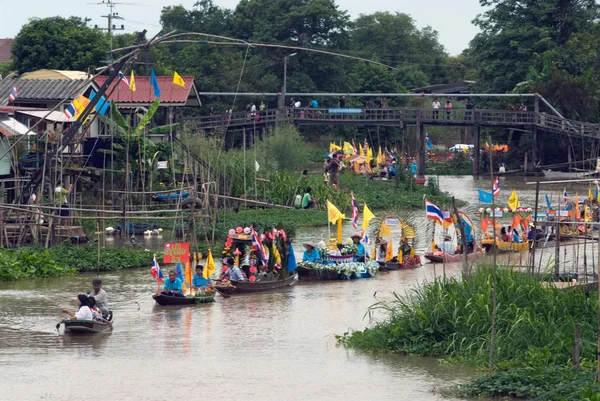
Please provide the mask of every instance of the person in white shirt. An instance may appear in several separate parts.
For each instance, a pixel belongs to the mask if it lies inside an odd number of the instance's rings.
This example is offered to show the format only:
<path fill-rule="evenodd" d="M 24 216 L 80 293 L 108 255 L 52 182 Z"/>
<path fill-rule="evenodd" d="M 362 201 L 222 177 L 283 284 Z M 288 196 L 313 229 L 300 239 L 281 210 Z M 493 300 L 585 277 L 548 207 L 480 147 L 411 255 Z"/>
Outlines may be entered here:
<path fill-rule="evenodd" d="M 437 98 L 435 98 L 432 104 L 432 108 L 434 109 L 433 113 L 433 117 L 434 119 L 438 119 L 439 115 L 439 110 L 441 106 L 441 105 Z"/>
<path fill-rule="evenodd" d="M 442 247 L 444 253 L 451 255 L 455 254 L 455 249 L 450 236 L 444 236 L 444 239 Z"/>
<path fill-rule="evenodd" d="M 76 311 L 70 311 L 66 309 L 62 309 L 62 312 L 68 314 L 72 319 L 81 320 L 93 320 L 93 315 L 91 310 L 89 306 L 89 302 L 88 297 L 84 294 L 80 294 L 77 296 L 78 310 Z"/>

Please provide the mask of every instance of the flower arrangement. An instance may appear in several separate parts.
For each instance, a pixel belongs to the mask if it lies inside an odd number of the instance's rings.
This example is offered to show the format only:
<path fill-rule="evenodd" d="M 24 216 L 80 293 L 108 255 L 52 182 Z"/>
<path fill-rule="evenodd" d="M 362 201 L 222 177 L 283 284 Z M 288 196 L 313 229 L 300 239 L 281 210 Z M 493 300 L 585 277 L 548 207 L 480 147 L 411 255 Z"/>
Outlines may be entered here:
<path fill-rule="evenodd" d="M 341 255 L 354 255 L 357 251 L 358 249 L 356 245 L 352 244 L 346 244 L 340 251 Z"/>
<path fill-rule="evenodd" d="M 243 229 L 243 233 L 247 235 L 250 235 L 251 234 L 251 230 L 250 227 L 246 227 Z"/>
<path fill-rule="evenodd" d="M 235 231 L 237 234 L 241 234 L 243 232 L 243 228 L 240 226 L 236 228 Z"/>
<path fill-rule="evenodd" d="M 321 263 L 303 262 L 299 263 L 299 266 L 317 271 L 337 273 L 345 276 L 348 278 L 359 275 L 363 273 L 367 273 L 373 276 L 379 271 L 379 264 L 375 261 L 371 260 L 365 263 L 359 262 L 337 263 Z"/>

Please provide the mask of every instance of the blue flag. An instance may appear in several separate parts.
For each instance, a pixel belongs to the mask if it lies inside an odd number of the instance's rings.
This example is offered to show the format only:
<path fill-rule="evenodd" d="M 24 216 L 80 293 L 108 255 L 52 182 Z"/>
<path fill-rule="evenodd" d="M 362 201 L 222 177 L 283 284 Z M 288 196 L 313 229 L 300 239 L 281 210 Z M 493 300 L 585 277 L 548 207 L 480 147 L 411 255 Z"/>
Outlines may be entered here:
<path fill-rule="evenodd" d="M 183 283 L 185 281 L 184 278 L 184 276 L 182 266 L 180 262 L 177 262 L 176 269 L 176 278 L 180 279 Z"/>
<path fill-rule="evenodd" d="M 291 242 L 288 249 L 288 253 L 287 268 L 289 274 L 297 268 L 297 264 L 293 248 Z"/>
<path fill-rule="evenodd" d="M 479 194 L 479 202 L 483 203 L 487 203 L 491 204 L 493 200 L 493 196 L 492 193 L 480 189 L 478 190 Z"/>
<path fill-rule="evenodd" d="M 151 85 L 154 89 L 154 95 L 158 98 L 160 98 L 161 93 L 157 80 L 154 70 L 152 68 L 151 75 Z"/>
<path fill-rule="evenodd" d="M 549 210 L 553 210 L 548 196 L 546 193 L 545 197 L 547 205 L 547 209 Z"/>
<path fill-rule="evenodd" d="M 101 97 L 98 101 L 95 108 L 96 112 L 97 112 L 102 115 L 105 115 L 107 111 L 110 104 L 104 97 Z M 92 90 L 90 95 L 88 99 L 93 100 L 97 93 L 93 90 Z"/>

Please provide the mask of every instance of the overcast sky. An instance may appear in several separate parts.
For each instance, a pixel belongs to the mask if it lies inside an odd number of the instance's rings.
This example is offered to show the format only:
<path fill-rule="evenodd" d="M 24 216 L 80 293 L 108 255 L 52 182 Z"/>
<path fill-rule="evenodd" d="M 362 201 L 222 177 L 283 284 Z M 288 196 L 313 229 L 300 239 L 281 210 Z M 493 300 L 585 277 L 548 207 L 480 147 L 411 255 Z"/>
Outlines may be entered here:
<path fill-rule="evenodd" d="M 340 9 L 347 10 L 353 19 L 362 13 L 371 13 L 377 11 L 403 12 L 411 15 L 419 27 L 431 26 L 439 32 L 439 39 L 449 53 L 454 55 L 458 54 L 467 47 L 469 42 L 479 30 L 470 23 L 482 10 L 478 0 L 430 0 L 426 1 L 404 0 L 382 0 L 372 3 L 368 0 L 337 0 Z M 1 0 L 0 5 L 0 14 L 2 22 L 0 26 L 0 38 L 14 37 L 23 25 L 32 17 L 48 17 L 60 14 L 63 16 L 74 15 L 84 18 L 92 18 L 91 24 L 106 26 L 107 21 L 99 16 L 107 14 L 108 8 L 104 5 L 95 5 L 93 0 L 80 0 L 65 2 L 59 2 L 47 0 L 35 0 L 7 1 Z M 127 3 L 136 5 L 119 5 L 114 9 L 126 21 L 119 21 L 125 25 L 125 32 L 133 32 L 146 28 L 151 35 L 159 30 L 159 16 L 163 6 L 181 4 L 190 9 L 197 0 L 116 0 L 116 2 Z M 214 0 L 215 4 L 223 7 L 234 8 L 238 0 Z"/>

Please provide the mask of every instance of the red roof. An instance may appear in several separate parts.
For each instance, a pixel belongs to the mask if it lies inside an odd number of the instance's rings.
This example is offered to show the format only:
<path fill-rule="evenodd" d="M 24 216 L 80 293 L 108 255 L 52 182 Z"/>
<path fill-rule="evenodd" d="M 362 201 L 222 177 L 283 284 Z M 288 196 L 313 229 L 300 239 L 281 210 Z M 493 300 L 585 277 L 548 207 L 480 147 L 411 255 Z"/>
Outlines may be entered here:
<path fill-rule="evenodd" d="M 150 77 L 146 76 L 135 76 L 136 92 L 131 91 L 124 82 L 115 80 L 107 89 L 108 99 L 120 105 L 147 105 L 152 103 L 156 98 L 154 94 L 154 89 L 150 84 Z M 198 100 L 189 105 L 199 106 L 199 99 L 197 91 L 194 84 L 194 76 L 182 76 L 186 87 L 182 87 L 174 84 L 172 76 L 157 76 L 157 80 L 161 93 L 161 104 L 166 104 L 184 106 L 190 97 Z M 97 76 L 95 81 L 99 87 L 102 86 L 108 77 L 106 76 Z"/>
<path fill-rule="evenodd" d="M 7 39 L 0 39 L 0 62 L 7 62 L 12 60 L 12 54 L 11 50 L 12 44 L 14 41 L 14 39 L 5 38 Z"/>

